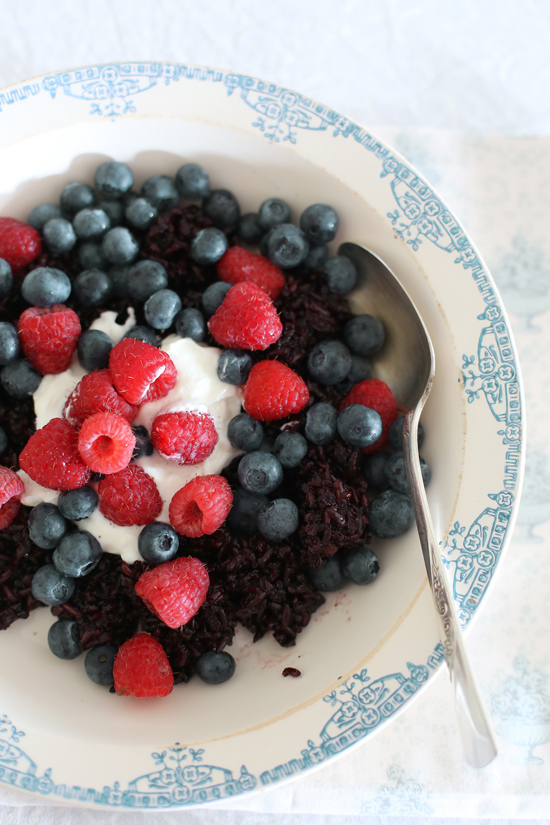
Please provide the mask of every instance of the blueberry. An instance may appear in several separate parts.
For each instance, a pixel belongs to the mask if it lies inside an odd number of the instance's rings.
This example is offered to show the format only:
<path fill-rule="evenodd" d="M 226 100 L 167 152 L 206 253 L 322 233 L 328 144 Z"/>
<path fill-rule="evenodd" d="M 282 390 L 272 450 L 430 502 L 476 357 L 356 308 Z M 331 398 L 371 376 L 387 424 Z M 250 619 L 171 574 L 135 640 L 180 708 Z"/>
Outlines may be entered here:
<path fill-rule="evenodd" d="M 237 234 L 244 242 L 253 245 L 259 243 L 259 242 L 265 233 L 259 222 L 258 213 L 247 213 L 239 219 L 237 230 Z"/>
<path fill-rule="evenodd" d="M 0 258 L 0 299 L 4 298 L 10 293 L 13 286 L 13 274 L 10 266 L 6 260 Z"/>
<path fill-rule="evenodd" d="M 18 334 L 16 328 L 11 324 L 7 322 L 0 322 L 0 366 L 3 366 L 15 360 L 19 354 L 20 350 L 20 344 Z"/>
<path fill-rule="evenodd" d="M 16 359 L 3 367 L 0 373 L 0 381 L 5 391 L 13 398 L 22 399 L 34 393 L 38 388 L 40 384 L 42 376 L 26 359 Z"/>
<path fill-rule="evenodd" d="M 4 429 L 0 426 L 0 456 L 4 454 L 8 447 L 9 442 L 8 437 Z"/>
<path fill-rule="evenodd" d="M 260 533 L 269 541 L 278 542 L 282 541 L 292 534 L 297 530 L 299 521 L 299 513 L 297 505 L 289 499 L 283 498 L 271 500 L 259 513 L 258 516 L 258 528 Z"/>
<path fill-rule="evenodd" d="M 137 425 L 132 428 L 136 441 L 132 457 L 132 460 L 153 455 L 154 447 L 152 441 L 146 428 L 140 425 Z"/>
<path fill-rule="evenodd" d="M 223 302 L 223 301 L 232 284 L 221 281 L 216 281 L 207 287 L 204 291 L 201 300 L 202 306 L 207 316 L 212 316 Z"/>
<path fill-rule="evenodd" d="M 107 266 L 107 262 L 103 254 L 101 244 L 95 241 L 84 241 L 78 245 L 78 255 L 79 261 L 83 269 L 98 269 L 103 270 Z"/>
<path fill-rule="evenodd" d="M 71 216 L 74 215 L 83 208 L 94 206 L 97 200 L 94 190 L 87 184 L 76 182 L 71 182 L 66 185 L 62 191 L 60 198 L 62 212 Z"/>
<path fill-rule="evenodd" d="M 329 255 L 329 247 L 325 244 L 318 245 L 310 244 L 310 249 L 304 261 L 304 265 L 311 270 L 317 270 L 322 268 L 322 267 L 328 259 Z"/>
<path fill-rule="evenodd" d="M 119 200 L 111 200 L 113 201 L 103 200 L 98 203 L 98 208 L 103 210 L 108 216 L 112 227 L 117 226 L 120 224 L 124 216 L 124 204 Z"/>
<path fill-rule="evenodd" d="M 155 565 L 172 560 L 177 554 L 179 547 L 179 537 L 175 530 L 168 524 L 160 522 L 152 522 L 143 527 L 138 538 L 138 549 L 141 556 L 147 563 Z"/>
<path fill-rule="evenodd" d="M 87 240 L 91 238 L 97 238 L 101 236 L 110 228 L 111 224 L 109 217 L 104 211 L 98 208 L 85 208 L 77 213 L 74 217 L 72 222 L 75 233 L 79 239 Z"/>
<path fill-rule="evenodd" d="M 141 189 L 141 195 L 147 200 L 160 212 L 170 211 L 178 205 L 180 200 L 174 179 L 168 175 L 158 174 L 147 179 L 144 183 Z"/>
<path fill-rule="evenodd" d="M 284 431 L 279 434 L 275 440 L 273 448 L 273 454 L 279 461 L 283 467 L 292 468 L 298 466 L 308 453 L 308 447 L 306 439 L 299 433 L 290 431 Z"/>
<path fill-rule="evenodd" d="M 347 380 L 353 385 L 372 378 L 372 368 L 369 361 L 364 356 L 358 355 L 352 353 L 352 361 L 349 373 L 348 372 Z"/>
<path fill-rule="evenodd" d="M 132 188 L 134 180 L 132 171 L 130 167 L 122 162 L 114 161 L 106 161 L 97 168 L 94 177 L 94 184 L 101 197 L 108 201 L 114 200 L 128 192 Z"/>
<path fill-rule="evenodd" d="M 323 204 L 314 204 L 307 207 L 303 212 L 300 218 L 300 227 L 307 237 L 310 242 L 317 244 L 325 244 L 333 240 L 336 235 L 338 228 L 338 217 L 336 211 L 330 206 Z"/>
<path fill-rule="evenodd" d="M 261 205 L 258 214 L 258 220 L 261 227 L 266 231 L 271 230 L 274 226 L 290 222 L 290 208 L 286 202 L 276 197 L 272 197 L 264 201 Z"/>
<path fill-rule="evenodd" d="M 264 434 L 263 424 L 245 413 L 239 413 L 229 421 L 227 428 L 227 437 L 232 446 L 240 450 L 247 452 L 256 451 L 260 448 Z"/>
<path fill-rule="evenodd" d="M 67 522 L 57 506 L 52 503 L 43 502 L 37 505 L 30 511 L 28 522 L 29 535 L 31 539 L 35 544 L 44 549 L 54 549 L 67 532 L 68 528 Z"/>
<path fill-rule="evenodd" d="M 240 207 L 236 198 L 230 191 L 223 189 L 218 189 L 212 191 L 204 200 L 202 206 L 204 214 L 211 219 L 213 223 L 217 228 L 222 229 L 231 227 L 238 223 L 240 216 Z"/>
<path fill-rule="evenodd" d="M 118 647 L 104 644 L 91 649 L 87 653 L 84 662 L 85 671 L 88 677 L 95 683 L 102 686 L 109 687 L 114 684 L 113 669 L 114 661 L 118 651 Z"/>
<path fill-rule="evenodd" d="M 187 163 L 180 167 L 177 172 L 175 178 L 176 187 L 181 196 L 187 200 L 193 201 L 205 199 L 210 193 L 210 183 L 208 174 L 204 168 L 198 164 L 194 163 Z"/>
<path fill-rule="evenodd" d="M 39 205 L 32 209 L 27 218 L 27 224 L 40 231 L 50 219 L 62 217 L 62 211 L 60 205 L 55 203 L 45 203 Z"/>
<path fill-rule="evenodd" d="M 347 348 L 342 342 L 333 340 L 319 342 L 308 354 L 307 365 L 308 372 L 312 379 L 324 385 L 334 385 L 344 380 L 347 376 L 351 367 L 351 354 Z"/>
<path fill-rule="evenodd" d="M 384 343 L 385 335 L 385 331 L 381 322 L 376 318 L 367 314 L 356 315 L 347 322 L 344 327 L 344 338 L 350 350 L 356 354 L 366 356 L 371 355 L 379 351 Z"/>
<path fill-rule="evenodd" d="M 51 564 L 47 564 L 37 570 L 32 579 L 31 587 L 32 593 L 35 599 L 51 606 L 57 606 L 65 603 L 72 597 L 75 587 L 75 583 L 74 579 L 61 573 Z"/>
<path fill-rule="evenodd" d="M 158 212 L 157 208 L 144 198 L 136 198 L 125 208 L 124 213 L 126 220 L 135 228 L 139 230 L 144 230 L 148 228 L 157 216 Z"/>
<path fill-rule="evenodd" d="M 127 282 L 129 294 L 132 299 L 138 301 L 145 301 L 152 295 L 159 290 L 166 289 L 168 285 L 168 276 L 166 270 L 163 265 L 158 262 L 151 260 L 143 260 L 133 265 L 130 269 Z"/>
<path fill-rule="evenodd" d="M 380 538 L 394 538 L 403 534 L 411 527 L 415 520 L 413 506 L 409 497 L 392 489 L 387 489 L 371 501 L 369 511 L 370 528 L 375 535 Z"/>
<path fill-rule="evenodd" d="M 177 334 L 183 338 L 189 337 L 196 342 L 202 342 L 206 336 L 206 323 L 203 315 L 198 309 L 192 308 L 187 308 L 180 311 L 175 318 L 175 325 Z"/>
<path fill-rule="evenodd" d="M 228 246 L 227 238 L 223 231 L 215 227 L 208 227 L 199 231 L 192 241 L 190 249 L 190 256 L 197 264 L 206 266 L 214 264 L 221 259 L 227 250 Z"/>
<path fill-rule="evenodd" d="M 385 471 L 386 464 L 390 454 L 383 451 L 379 451 L 370 455 L 365 456 L 362 465 L 362 472 L 369 486 L 377 489 L 382 490 L 388 487 L 388 480 Z"/>
<path fill-rule="evenodd" d="M 352 404 L 344 409 L 338 416 L 337 421 L 337 429 L 342 439 L 347 443 L 357 448 L 362 448 L 367 447 L 378 441 L 382 434 L 382 420 L 380 416 L 376 411 L 361 404 Z"/>
<path fill-rule="evenodd" d="M 126 265 L 119 265 L 117 266 L 111 266 L 108 270 L 108 274 L 113 286 L 113 295 L 118 298 L 129 298 L 129 276 L 131 267 Z"/>
<path fill-rule="evenodd" d="M 245 383 L 252 367 L 252 359 L 250 353 L 244 350 L 231 349 L 227 349 L 222 351 L 218 359 L 217 366 L 217 375 L 220 380 L 231 385 L 239 386 Z"/>
<path fill-rule="evenodd" d="M 75 578 L 83 577 L 88 574 L 96 567 L 100 560 L 103 552 L 98 540 L 90 533 L 86 531 L 74 531 L 64 536 L 59 543 L 53 553 L 52 560 L 55 567 L 60 573 Z"/>
<path fill-rule="evenodd" d="M 320 569 L 308 568 L 307 573 L 311 582 L 316 589 L 321 592 L 333 592 L 342 589 L 348 581 L 343 573 L 340 553 L 330 556 Z"/>
<path fill-rule="evenodd" d="M 64 303 L 71 293 L 71 282 L 67 275 L 59 269 L 46 267 L 38 267 L 27 274 L 24 279 L 21 288 L 22 297 L 31 305 L 44 308 L 49 307 L 57 303 Z"/>
<path fill-rule="evenodd" d="M 129 330 L 124 336 L 124 338 L 131 338 L 145 342 L 157 347 L 159 346 L 159 342 L 158 337 L 154 330 L 144 325 L 136 325 Z"/>
<path fill-rule="evenodd" d="M 235 659 L 228 653 L 224 651 L 218 652 L 212 650 L 204 653 L 200 656 L 196 663 L 196 672 L 198 677 L 207 684 L 215 685 L 223 683 L 227 681 L 234 675 L 236 668 Z"/>
<path fill-rule="evenodd" d="M 258 532 L 258 526 L 257 522 L 259 513 L 269 502 L 268 498 L 263 495 L 255 494 L 239 486 L 237 486 L 233 494 L 233 499 L 232 508 L 227 518 L 227 524 L 229 529 L 236 532 L 240 535 L 247 536 L 251 536 Z"/>
<path fill-rule="evenodd" d="M 58 619 L 49 629 L 47 639 L 50 650 L 56 656 L 64 660 L 71 660 L 80 655 L 82 651 L 79 642 L 79 632 L 77 623 L 73 620 L 63 619 Z"/>
<path fill-rule="evenodd" d="M 240 461 L 238 467 L 238 476 L 240 484 L 246 489 L 251 492 L 262 494 L 269 494 L 283 481 L 283 470 L 281 465 L 277 458 L 268 452 L 258 450 L 247 453 Z"/>
<path fill-rule="evenodd" d="M 102 252 L 104 256 L 110 263 L 117 264 L 126 264 L 130 263 L 136 258 L 139 248 L 135 239 L 129 230 L 124 227 L 114 227 L 106 232 L 102 240 Z"/>
<path fill-rule="evenodd" d="M 161 289 L 152 294 L 147 300 L 144 306 L 144 312 L 146 321 L 152 328 L 160 330 L 167 330 L 172 324 L 177 314 L 182 309 L 182 303 L 180 297 L 175 291 L 168 289 Z"/>
<path fill-rule="evenodd" d="M 321 269 L 327 283 L 329 289 L 333 294 L 342 295 L 346 295 L 354 289 L 357 279 L 357 271 L 351 260 L 343 256 L 336 256 L 328 259 Z"/>
<path fill-rule="evenodd" d="M 361 545 L 352 549 L 346 554 L 342 564 L 342 569 L 344 574 L 349 580 L 358 585 L 363 585 L 371 583 L 376 577 L 379 571 L 380 567 L 378 560 L 372 549 L 365 545 Z"/>
<path fill-rule="evenodd" d="M 110 353 L 114 345 L 113 341 L 109 337 L 105 332 L 95 329 L 88 329 L 81 334 L 78 340 L 77 347 L 77 353 L 80 366 L 88 372 L 95 370 L 102 370 L 108 368 Z"/>
<path fill-rule="evenodd" d="M 67 491 L 61 492 L 58 501 L 58 506 L 61 513 L 65 518 L 71 521 L 78 521 L 87 518 L 92 515 L 96 508 L 98 503 L 98 496 L 94 489 L 87 485 L 82 486 L 82 487 Z"/>
<path fill-rule="evenodd" d="M 336 408 L 328 402 L 319 402 L 312 405 L 307 412 L 306 416 L 305 433 L 306 438 L 313 443 L 319 445 L 325 445 L 330 443 L 336 438 L 337 430 L 336 424 L 338 415 Z"/>
<path fill-rule="evenodd" d="M 104 305 L 111 295 L 113 290 L 112 282 L 107 274 L 100 270 L 93 269 L 82 271 L 73 282 L 73 293 L 75 298 L 80 306 L 85 309 Z"/>
<path fill-rule="evenodd" d="M 410 489 L 407 477 L 403 451 L 397 451 L 388 459 L 385 470 L 389 485 L 394 489 L 401 493 L 410 495 Z M 425 487 L 429 484 L 431 477 L 431 472 L 429 467 L 424 459 L 420 456 L 420 464 L 423 481 Z"/>
<path fill-rule="evenodd" d="M 70 251 L 75 245 L 77 238 L 75 231 L 70 221 L 64 218 L 51 218 L 44 226 L 42 232 L 45 242 L 49 250 L 55 254 L 61 254 Z"/>
<path fill-rule="evenodd" d="M 393 421 L 388 430 L 388 441 L 390 445 L 394 450 L 399 451 L 403 449 L 403 436 L 404 416 L 400 416 Z M 425 432 L 422 423 L 418 422 L 418 447 L 420 448 L 423 444 L 425 436 Z"/>
<path fill-rule="evenodd" d="M 283 269 L 291 268 L 295 267 L 304 262 L 309 252 L 309 243 L 304 234 L 299 228 L 290 223 L 281 223 L 270 230 L 266 239 L 267 251 L 267 255 L 273 264 Z"/>

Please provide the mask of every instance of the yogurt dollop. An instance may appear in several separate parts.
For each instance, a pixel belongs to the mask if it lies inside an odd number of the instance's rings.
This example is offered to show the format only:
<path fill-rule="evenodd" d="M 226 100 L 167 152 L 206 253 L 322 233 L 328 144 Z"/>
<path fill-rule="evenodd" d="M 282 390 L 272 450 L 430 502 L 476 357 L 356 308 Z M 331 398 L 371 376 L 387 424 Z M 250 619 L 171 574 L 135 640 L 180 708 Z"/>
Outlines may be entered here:
<path fill-rule="evenodd" d="M 142 405 L 133 424 L 145 426 L 150 433 L 153 419 L 161 413 L 194 410 L 207 412 L 213 417 L 218 433 L 218 442 L 211 455 L 198 465 L 180 466 L 165 460 L 155 450 L 152 456 L 139 458 L 136 462 L 154 479 L 163 500 L 163 508 L 157 520 L 168 522 L 168 508 L 173 495 L 191 479 L 199 475 L 218 474 L 240 453 L 230 443 L 227 437 L 227 424 L 241 409 L 242 393 L 239 388 L 221 381 L 217 375 L 217 363 L 221 350 L 196 343 L 191 339 L 172 335 L 164 339 L 160 348 L 168 354 L 176 366 L 177 382 L 169 394 L 162 398 Z M 44 376 L 38 389 L 33 396 L 38 430 L 53 418 L 61 417 L 66 400 L 85 373 L 75 356 L 70 368 L 61 374 Z M 105 552 L 118 554 L 127 564 L 141 559 L 136 542 L 143 527 L 136 525 L 124 527 L 115 524 L 104 517 L 97 508 L 91 516 L 77 523 L 79 529 L 88 531 L 97 538 Z M 26 473 L 19 471 L 26 488 L 21 502 L 29 507 L 43 502 L 57 503 L 59 493 L 43 487 L 30 479 Z M 133 311 L 125 325 L 117 325 L 115 312 L 105 312 L 90 327 L 106 332 L 114 343 L 118 342 L 135 323 Z"/>

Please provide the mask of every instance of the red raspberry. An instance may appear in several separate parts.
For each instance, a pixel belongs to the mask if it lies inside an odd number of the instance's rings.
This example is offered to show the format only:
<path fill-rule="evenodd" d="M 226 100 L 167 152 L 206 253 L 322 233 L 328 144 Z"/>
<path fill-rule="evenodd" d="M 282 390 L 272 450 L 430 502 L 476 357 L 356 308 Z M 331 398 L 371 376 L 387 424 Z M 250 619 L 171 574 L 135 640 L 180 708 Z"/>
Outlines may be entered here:
<path fill-rule="evenodd" d="M 185 411 L 162 414 L 154 419 L 151 431 L 152 442 L 157 451 L 166 459 L 180 465 L 193 465 L 202 462 L 212 453 L 218 441 L 218 435 L 214 421 L 209 413 L 201 412 Z"/>
<path fill-rule="evenodd" d="M 163 563 L 142 574 L 135 585 L 135 591 L 149 609 L 170 628 L 175 629 L 189 622 L 205 601 L 210 582 L 206 567 L 199 559 L 192 557 L 182 557 Z"/>
<path fill-rule="evenodd" d="M 10 525 L 20 509 L 20 499 L 25 490 L 24 485 L 19 476 L 12 470 L 4 466 L 0 466 L 0 529 L 3 529 Z"/>
<path fill-rule="evenodd" d="M 232 489 L 226 479 L 218 475 L 197 476 L 174 494 L 169 507 L 169 520 L 173 527 L 182 535 L 192 538 L 213 534 L 225 520 L 231 509 L 233 501 Z"/>
<path fill-rule="evenodd" d="M 128 422 L 131 423 L 138 413 L 138 408 L 129 404 L 115 389 L 110 371 L 106 369 L 93 371 L 85 375 L 77 385 L 67 400 L 63 413 L 67 420 L 76 427 L 80 427 L 85 419 L 97 412 L 112 412 L 118 414 Z"/>
<path fill-rule="evenodd" d="M 18 270 L 30 263 L 38 257 L 42 249 L 40 234 L 37 230 L 25 223 L 9 217 L 0 217 L 0 258 L 5 259 L 13 270 Z"/>
<path fill-rule="evenodd" d="M 252 350 L 264 350 L 279 339 L 282 332 L 282 324 L 270 298 L 261 288 L 254 283 L 246 281 L 230 288 L 220 306 L 209 321 L 209 330 L 216 341 L 224 347 Z"/>
<path fill-rule="evenodd" d="M 84 421 L 78 436 L 78 449 L 83 460 L 92 471 L 104 474 L 110 474 L 118 472 L 126 467 L 130 462 L 136 442 L 136 438 L 128 422 L 123 418 L 115 413 L 107 412 L 97 412 Z"/>
<path fill-rule="evenodd" d="M 152 636 L 142 631 L 121 645 L 114 660 L 113 669 L 114 685 L 117 695 L 132 695 L 139 698 L 165 697 L 172 692 L 174 680 L 172 670 L 167 656 L 161 644 Z"/>
<path fill-rule="evenodd" d="M 41 374 L 58 374 L 69 368 L 81 331 L 80 320 L 75 312 L 62 304 L 55 304 L 47 308 L 32 307 L 24 311 L 19 318 L 18 331 L 21 346 L 25 355 Z"/>
<path fill-rule="evenodd" d="M 247 413 L 254 418 L 261 421 L 273 421 L 301 411 L 309 400 L 309 391 L 304 381 L 290 368 L 277 361 L 264 360 L 254 365 L 244 386 L 244 395 L 243 406 Z"/>
<path fill-rule="evenodd" d="M 379 379 L 369 379 L 355 385 L 341 403 L 340 411 L 353 404 L 361 404 L 374 410 L 381 416 L 383 428 L 381 437 L 369 447 L 363 449 L 363 453 L 374 453 L 386 447 L 390 424 L 397 418 L 397 404 L 392 392 L 388 385 Z"/>
<path fill-rule="evenodd" d="M 162 500 L 155 482 L 139 465 L 130 464 L 122 470 L 107 476 L 99 482 L 97 490 L 99 501 L 100 512 L 109 520 L 120 526 L 143 525 L 153 522 L 162 510 Z"/>
<path fill-rule="evenodd" d="M 78 451 L 78 432 L 65 418 L 54 418 L 31 436 L 19 457 L 20 467 L 36 482 L 46 488 L 63 491 L 79 488 L 89 481 L 92 472 L 82 459 Z"/>
<path fill-rule="evenodd" d="M 126 338 L 121 341 L 111 350 L 109 365 L 115 387 L 129 404 L 140 404 L 156 400 L 167 395 L 174 386 L 177 379 L 177 372 L 174 364 L 168 354 L 147 343 L 137 339 Z"/>
<path fill-rule="evenodd" d="M 257 253 L 251 252 L 241 247 L 235 246 L 229 249 L 218 262 L 217 267 L 218 276 L 223 281 L 234 284 L 246 281 L 254 282 L 267 293 L 272 300 L 276 300 L 284 287 L 285 279 L 282 271 L 267 258 Z"/>

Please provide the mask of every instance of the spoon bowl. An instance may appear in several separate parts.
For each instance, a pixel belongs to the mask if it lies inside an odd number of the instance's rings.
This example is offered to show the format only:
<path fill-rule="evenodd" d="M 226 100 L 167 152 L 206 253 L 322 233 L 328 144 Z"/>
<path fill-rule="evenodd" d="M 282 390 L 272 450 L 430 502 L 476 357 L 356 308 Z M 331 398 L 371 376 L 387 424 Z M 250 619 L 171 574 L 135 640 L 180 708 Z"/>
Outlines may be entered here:
<path fill-rule="evenodd" d="M 495 742 L 468 660 L 461 628 L 455 610 L 452 596 L 436 539 L 422 477 L 418 449 L 418 426 L 421 413 L 432 387 L 435 373 L 435 353 L 429 334 L 413 302 L 394 274 L 375 254 L 356 244 L 346 243 L 340 246 L 338 254 L 348 257 L 357 268 L 362 295 L 370 314 L 382 322 L 386 333 L 386 340 L 381 350 L 369 358 L 376 376 L 390 386 L 398 403 L 405 411 L 403 431 L 403 447 L 406 470 L 419 538 L 428 577 L 440 623 L 440 633 L 454 694 L 457 719 L 467 761 L 474 767 L 480 768 L 492 761 L 497 753 Z"/>

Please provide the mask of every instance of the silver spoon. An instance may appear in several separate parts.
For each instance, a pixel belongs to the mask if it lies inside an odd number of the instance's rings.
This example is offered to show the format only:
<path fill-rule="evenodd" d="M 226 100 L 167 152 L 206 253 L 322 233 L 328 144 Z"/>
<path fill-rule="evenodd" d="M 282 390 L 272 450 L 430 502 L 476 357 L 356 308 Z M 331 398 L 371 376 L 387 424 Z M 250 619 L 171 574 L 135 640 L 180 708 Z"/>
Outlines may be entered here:
<path fill-rule="evenodd" d="M 376 317 L 384 324 L 386 335 L 384 347 L 373 359 L 377 376 L 391 387 L 398 403 L 406 409 L 403 431 L 403 445 L 405 462 L 417 527 L 427 573 L 440 623 L 441 639 L 454 692 L 457 718 L 466 758 L 470 765 L 479 769 L 491 762 L 497 754 L 494 738 L 468 662 L 462 633 L 434 532 L 420 467 L 417 438 L 420 415 L 432 387 L 435 370 L 435 358 L 432 342 L 416 307 L 396 277 L 377 256 L 356 244 L 344 243 L 337 253 L 351 259 L 359 272 L 359 293 L 368 313 Z"/>

